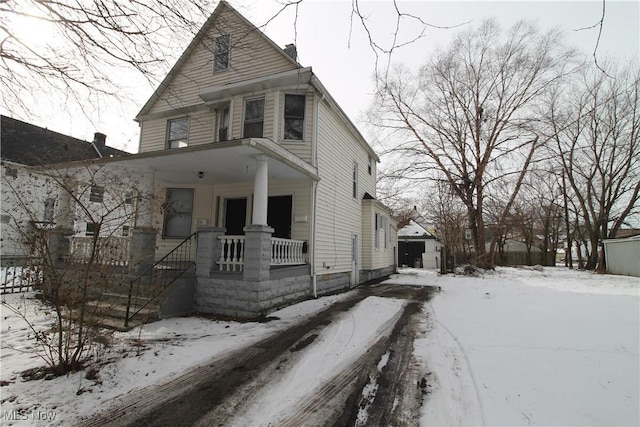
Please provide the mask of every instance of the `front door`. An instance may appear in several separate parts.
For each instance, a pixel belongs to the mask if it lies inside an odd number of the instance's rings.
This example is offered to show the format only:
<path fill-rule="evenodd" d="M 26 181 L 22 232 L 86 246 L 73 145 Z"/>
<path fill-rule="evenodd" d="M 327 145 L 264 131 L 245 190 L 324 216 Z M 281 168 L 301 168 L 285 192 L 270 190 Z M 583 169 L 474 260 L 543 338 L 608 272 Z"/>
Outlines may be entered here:
<path fill-rule="evenodd" d="M 358 285 L 359 279 L 359 262 L 358 257 L 359 259 L 358 252 L 358 235 L 352 235 L 352 266 L 350 282 L 351 286 L 355 286 Z"/>
<path fill-rule="evenodd" d="M 246 226 L 247 198 L 236 198 L 232 199 L 225 199 L 225 209 L 224 226 L 226 229 L 226 235 L 244 235 L 244 227 Z"/>
<path fill-rule="evenodd" d="M 292 195 L 286 196 L 271 196 L 268 198 L 267 219 L 268 225 L 274 229 L 273 237 L 291 239 L 292 209 Z"/>

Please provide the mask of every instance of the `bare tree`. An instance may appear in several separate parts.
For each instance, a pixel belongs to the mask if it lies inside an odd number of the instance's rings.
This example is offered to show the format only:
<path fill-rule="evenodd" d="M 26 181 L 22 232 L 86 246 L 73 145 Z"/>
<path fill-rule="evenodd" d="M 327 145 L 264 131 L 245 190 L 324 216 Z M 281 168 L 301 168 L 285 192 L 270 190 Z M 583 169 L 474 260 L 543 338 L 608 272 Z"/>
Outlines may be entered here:
<path fill-rule="evenodd" d="M 59 375 L 82 368 L 89 359 L 100 335 L 99 326 L 109 308 L 99 303 L 104 292 L 128 281 L 128 264 L 131 259 L 129 235 L 136 222 L 136 204 L 144 199 L 150 200 L 152 195 L 138 190 L 139 186 L 136 177 L 111 168 L 107 170 L 104 166 L 89 166 L 72 169 L 49 167 L 31 167 L 15 166 L 16 174 L 2 174 L 3 199 L 2 214 L 10 219 L 7 225 L 16 241 L 14 247 L 21 247 L 32 262 L 32 270 L 41 271 L 40 282 L 35 286 L 42 298 L 49 304 L 48 318 L 50 323 L 46 325 L 34 324 L 30 315 L 2 301 L 3 307 L 20 315 L 31 329 L 35 343 L 33 350 L 46 364 L 49 372 Z M 3 224 L 3 235 L 7 231 Z"/>
<path fill-rule="evenodd" d="M 600 246 L 602 239 L 613 237 L 629 218 L 640 213 L 640 95 L 640 72 L 630 67 L 619 71 L 614 70 L 609 73 L 614 79 L 594 69 L 586 70 L 577 84 L 554 101 L 551 117 L 555 135 L 555 149 L 567 182 L 567 188 L 576 202 L 578 215 L 578 229 L 584 228 L 589 245 L 589 254 L 585 268 L 606 270 Z"/>
<path fill-rule="evenodd" d="M 487 20 L 480 27 L 459 34 L 447 50 L 439 52 L 414 74 L 400 66 L 387 80 L 378 81 L 379 92 L 371 111 L 371 122 L 386 133 L 379 139 L 389 141 L 387 151 L 409 179 L 431 179 L 436 171 L 444 176 L 454 193 L 466 207 L 468 226 L 471 230 L 476 264 L 491 266 L 496 243 L 492 240 L 489 252 L 485 248 L 484 198 L 495 188 L 510 189 L 497 224 L 505 220 L 538 148 L 546 141 L 538 130 L 544 94 L 559 84 L 574 68 L 575 53 L 560 44 L 557 31 L 542 33 L 531 23 L 519 22 L 504 34 L 494 20 Z"/>

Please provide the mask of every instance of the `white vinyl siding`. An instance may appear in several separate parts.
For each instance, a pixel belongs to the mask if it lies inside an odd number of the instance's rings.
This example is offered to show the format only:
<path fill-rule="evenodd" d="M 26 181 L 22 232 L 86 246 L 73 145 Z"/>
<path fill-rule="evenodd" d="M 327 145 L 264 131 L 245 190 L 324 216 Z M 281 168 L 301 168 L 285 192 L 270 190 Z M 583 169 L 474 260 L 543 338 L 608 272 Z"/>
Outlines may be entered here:
<path fill-rule="evenodd" d="M 161 93 L 159 98 L 150 109 L 149 113 L 157 113 L 191 105 L 202 104 L 199 94 L 201 89 L 214 86 L 233 83 L 296 69 L 296 65 L 287 59 L 284 54 L 268 42 L 253 28 L 234 14 L 222 9 L 222 13 L 211 25 L 211 32 L 203 37 L 200 43 L 189 56 L 181 68 L 175 72 L 175 77 Z M 213 42 L 220 34 L 231 34 L 231 46 L 230 55 L 231 67 L 226 72 L 213 72 Z"/>
<path fill-rule="evenodd" d="M 325 102 L 321 101 L 318 105 L 318 168 L 321 179 L 318 183 L 317 208 L 316 261 L 316 273 L 334 273 L 351 271 L 351 235 L 363 233 L 362 218 L 362 197 L 365 192 L 375 196 L 375 181 L 367 174 L 359 174 L 358 193 L 356 200 L 352 196 L 353 170 L 354 162 L 366 169 L 369 155 L 339 117 Z M 362 254 L 362 247 L 357 251 Z"/>

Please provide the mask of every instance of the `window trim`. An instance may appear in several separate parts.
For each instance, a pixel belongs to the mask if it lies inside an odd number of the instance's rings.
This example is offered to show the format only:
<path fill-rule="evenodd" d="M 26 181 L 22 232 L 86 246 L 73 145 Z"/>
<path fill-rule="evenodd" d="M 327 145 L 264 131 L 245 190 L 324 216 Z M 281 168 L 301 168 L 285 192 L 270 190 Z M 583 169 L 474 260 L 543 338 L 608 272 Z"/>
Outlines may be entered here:
<path fill-rule="evenodd" d="M 230 69 L 231 57 L 231 34 L 221 34 L 215 37 L 214 36 L 213 57 L 213 72 L 216 73 L 226 71 Z M 219 40 L 225 37 L 227 38 L 227 42 L 226 51 L 218 51 Z M 215 59 L 222 56 L 226 56 L 226 67 L 222 68 L 218 68 L 218 61 Z"/>
<path fill-rule="evenodd" d="M 289 142 L 305 142 L 305 130 L 307 109 L 306 106 L 307 102 L 307 98 L 306 93 L 288 92 L 284 94 L 282 106 L 282 140 Z M 303 97 L 304 101 L 302 105 L 303 106 L 302 117 L 302 134 L 300 139 L 287 138 L 285 133 L 286 131 L 286 124 L 287 120 L 286 109 L 286 101 L 288 96 L 298 96 Z M 300 117 L 288 117 L 291 118 L 299 121 Z"/>
<path fill-rule="evenodd" d="M 256 138 L 260 138 L 264 137 L 265 114 L 266 108 L 266 98 L 264 94 L 261 95 L 245 98 L 243 102 L 243 107 L 242 130 L 242 138 L 249 138 L 253 137 Z M 250 122 L 247 122 L 246 114 L 247 110 L 247 104 L 253 101 L 257 101 L 262 99 L 263 105 L 262 112 L 262 116 L 261 120 L 252 119 Z M 246 130 L 245 128 L 247 123 L 257 123 L 262 122 L 262 127 L 261 136 L 246 136 Z"/>
<path fill-rule="evenodd" d="M 165 143 L 165 149 L 177 149 L 187 147 L 189 146 L 190 122 L 190 116 L 180 116 L 182 117 L 177 117 L 167 120 L 166 128 Z M 179 138 L 171 139 L 171 124 L 182 120 L 186 120 L 186 138 Z M 173 147 L 171 146 L 173 141 L 179 142 L 184 141 L 185 146 L 181 146 Z"/>

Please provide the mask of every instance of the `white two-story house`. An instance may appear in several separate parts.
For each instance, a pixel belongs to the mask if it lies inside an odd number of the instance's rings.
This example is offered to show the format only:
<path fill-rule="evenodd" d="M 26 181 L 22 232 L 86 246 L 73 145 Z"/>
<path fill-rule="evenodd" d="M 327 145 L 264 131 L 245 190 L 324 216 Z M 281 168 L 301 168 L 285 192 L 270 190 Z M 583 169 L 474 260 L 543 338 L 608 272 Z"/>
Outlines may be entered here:
<path fill-rule="evenodd" d="M 295 46 L 279 47 L 223 0 L 136 117 L 140 127 L 139 153 L 120 159 L 104 159 L 101 163 L 137 173 L 142 190 L 153 192 L 158 203 L 139 203 L 135 226 L 131 231 L 133 252 L 144 246 L 144 256 L 158 261 L 188 241 L 193 247 L 189 251 L 196 265 L 192 289 L 166 291 L 162 317 L 191 310 L 240 317 L 257 317 L 289 302 L 345 289 L 390 275 L 396 268 L 396 225 L 388 208 L 376 200 L 376 166 L 379 158 L 310 68 L 297 63 Z"/>

